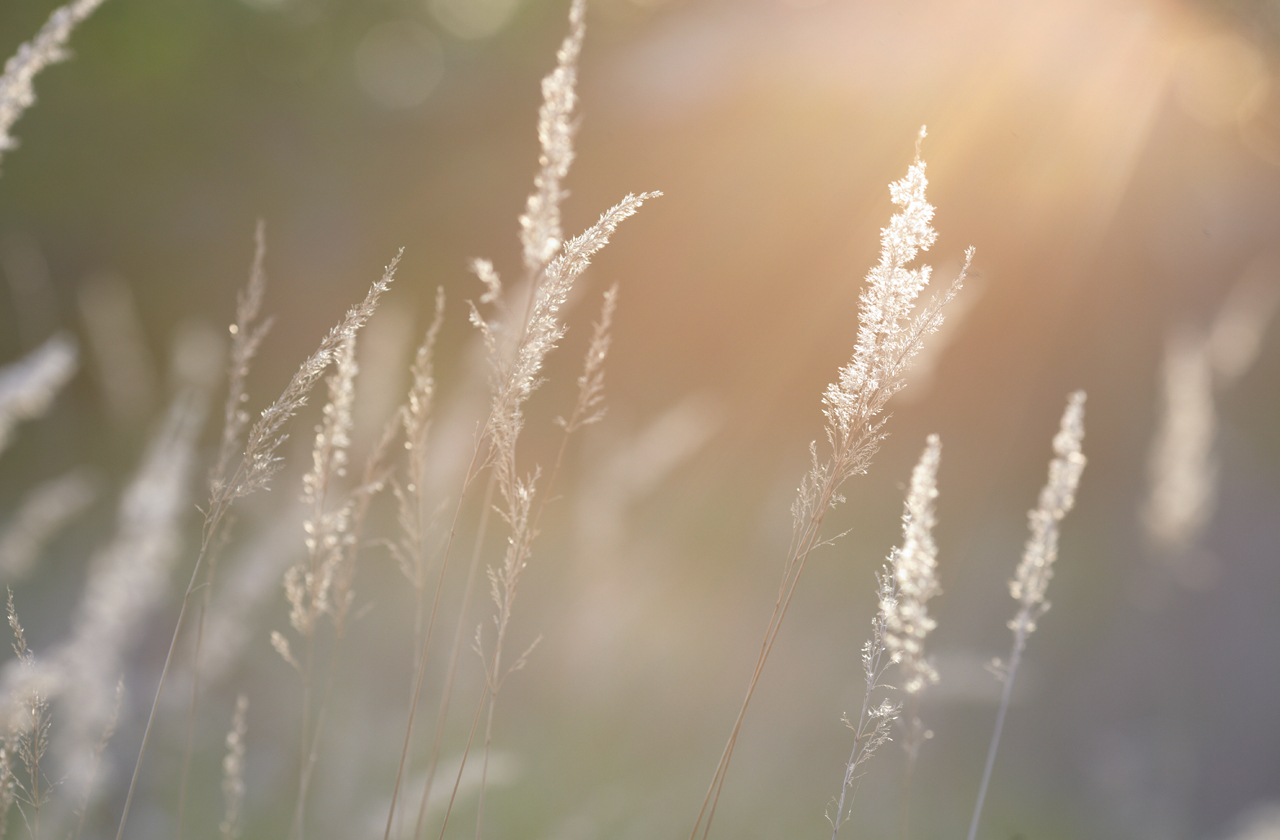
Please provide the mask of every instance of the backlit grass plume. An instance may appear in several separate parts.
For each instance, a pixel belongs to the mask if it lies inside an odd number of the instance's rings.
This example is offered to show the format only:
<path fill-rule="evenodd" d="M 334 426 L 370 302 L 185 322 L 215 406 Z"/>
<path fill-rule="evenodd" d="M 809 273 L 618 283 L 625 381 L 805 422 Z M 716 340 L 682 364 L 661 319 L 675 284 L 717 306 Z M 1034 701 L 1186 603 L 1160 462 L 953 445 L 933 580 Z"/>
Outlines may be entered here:
<path fill-rule="evenodd" d="M 863 765 L 880 745 L 890 738 L 892 722 L 899 717 L 903 705 L 884 698 L 876 705 L 873 695 L 886 686 L 884 679 L 889 667 L 896 664 L 904 680 L 899 688 L 912 699 L 939 678 L 936 670 L 924 653 L 924 639 L 937 623 L 927 614 L 925 603 L 939 591 L 936 575 L 936 546 L 932 533 L 941 443 L 937 435 L 930 435 L 925 449 L 915 467 L 904 506 L 902 546 L 894 548 L 885 567 L 877 577 L 878 612 L 872 621 L 872 637 L 863 645 L 862 658 L 865 692 L 857 724 L 847 719 L 845 723 L 856 735 L 846 767 L 834 817 L 828 815 L 834 838 L 849 815 L 845 801 Z M 923 727 L 916 718 L 908 721 L 908 752 L 918 748 Z"/>
<path fill-rule="evenodd" d="M 62 60 L 67 57 L 65 46 L 74 28 L 97 8 L 104 0 L 77 0 L 55 10 L 34 38 L 20 46 L 15 54 L 6 61 L 4 72 L 0 79 L 0 155 L 17 147 L 17 141 L 10 133 L 12 126 L 35 100 L 33 85 L 34 77 L 48 65 Z"/>
<path fill-rule="evenodd" d="M 829 454 L 820 458 L 816 444 L 811 444 L 812 469 L 803 479 L 792 507 L 793 535 L 777 598 L 743 702 L 690 836 L 706 835 L 744 717 L 808 557 L 821 540 L 818 536 L 827 510 L 843 500 L 839 490 L 847 479 L 866 471 L 884 436 L 882 411 L 890 397 L 905 385 L 904 377 L 926 336 L 937 330 L 943 320 L 943 307 L 959 290 L 973 255 L 968 249 L 963 269 L 950 286 L 913 315 L 917 299 L 930 280 L 930 267 L 909 268 L 918 254 L 932 245 L 937 235 L 931 226 L 934 209 L 926 199 L 925 165 L 918 151 L 925 134 L 921 128 L 916 156 L 904 179 L 890 184 L 891 201 L 901 209 L 881 232 L 881 261 L 869 272 L 860 302 L 858 337 L 851 362 L 843 368 L 823 396 Z"/>
<path fill-rule="evenodd" d="M 628 194 L 580 235 L 562 242 L 560 206 L 565 194 L 561 184 L 573 161 L 573 108 L 576 101 L 576 67 L 585 31 L 585 0 L 574 0 L 569 13 L 570 30 L 557 54 L 557 66 L 542 82 L 543 103 L 539 112 L 540 168 L 520 222 L 525 274 L 523 305 L 514 306 L 491 262 L 474 259 L 471 268 L 486 289 L 477 302 L 468 301 L 470 322 L 478 331 L 488 354 L 492 400 L 487 417 L 481 422 L 443 548 L 432 604 L 426 619 L 401 757 L 394 783 L 384 836 L 390 838 L 408 758 L 427 659 L 463 504 L 475 480 L 487 469 L 491 469 L 484 507 L 461 604 L 454 644 L 440 701 L 435 739 L 414 833 L 421 833 L 439 752 L 439 742 L 448 708 L 463 620 L 467 612 L 487 525 L 487 513 L 495 491 L 501 502 L 495 506 L 508 527 L 507 549 L 502 563 L 490 571 L 491 592 L 496 602 L 496 638 L 485 650 L 487 679 L 478 707 L 490 706 L 490 718 L 504 666 L 503 650 L 511 609 L 536 531 L 537 468 L 522 474 L 516 457 L 517 443 L 525 424 L 523 406 L 542 381 L 543 361 L 565 335 L 564 310 L 575 283 L 622 222 L 658 193 Z M 484 785 L 482 780 L 479 813 L 483 815 Z M 484 736 L 487 762 L 490 726 Z M 482 306 L 496 315 L 491 321 L 481 310 Z M 507 672 L 523 661 L 517 656 Z M 443 819 L 447 825 L 453 799 Z M 477 836 L 482 822 L 477 816 Z"/>
<path fill-rule="evenodd" d="M 538 133 L 541 149 L 540 170 L 534 181 L 534 192 L 528 196 L 525 213 L 520 217 L 521 238 L 526 269 L 532 277 L 540 272 L 559 250 L 563 237 L 561 226 L 560 206 L 566 194 L 561 181 L 567 176 L 574 157 L 573 141 L 575 126 L 572 120 L 576 101 L 577 63 L 585 33 L 585 0 L 574 0 L 569 15 L 570 31 L 557 53 L 557 66 L 542 82 L 543 103 L 539 112 Z"/>
<path fill-rule="evenodd" d="M 173 663 L 174 653 L 192 595 L 197 586 L 204 563 L 232 505 L 236 500 L 265 487 L 281 466 L 277 451 L 285 439 L 284 429 L 287 423 L 305 404 L 312 387 L 337 359 L 341 348 L 355 337 L 375 311 L 381 295 L 390 288 L 402 251 L 384 269 L 381 278 L 373 283 L 362 301 L 349 308 L 340 322 L 331 329 L 314 352 L 306 359 L 279 396 L 249 429 L 239 464 L 214 475 L 199 549 L 178 615 L 140 746 L 138 756 L 118 827 L 117 840 L 123 840 L 130 807 L 165 683 Z M 261 267 L 262 239 L 259 235 L 249 288 L 241 297 L 233 335 L 260 335 L 263 327 L 248 327 L 256 318 L 262 291 Z M 227 413 L 239 427 L 243 425 L 238 408 L 244 374 L 256 349 L 256 343 L 247 346 L 233 343 L 231 382 Z M 229 444 L 224 434 L 222 448 L 236 447 L 236 437 Z"/>
<path fill-rule="evenodd" d="M 1074 505 L 1075 495 L 1086 460 L 1081 451 L 1084 432 L 1083 422 L 1085 395 L 1081 390 L 1070 395 L 1058 432 L 1053 441 L 1054 458 L 1050 462 L 1048 480 L 1040 494 L 1038 507 L 1028 514 L 1031 533 L 1014 577 L 1009 583 L 1011 596 L 1019 603 L 1018 612 L 1008 624 L 1014 635 L 1012 651 L 1007 663 L 996 660 L 995 666 L 1003 682 L 1002 697 L 967 840 L 974 840 L 1016 674 L 1027 639 L 1036 628 L 1036 621 L 1051 607 L 1044 595 L 1053 573 L 1052 566 L 1057 556 L 1059 524 Z"/>
<path fill-rule="evenodd" d="M 834 816 L 828 812 L 827 818 L 832 827 L 833 840 L 842 826 L 851 816 L 851 791 L 865 764 L 872 756 L 877 748 L 890 739 L 893 722 L 898 718 L 902 708 L 901 703 L 882 696 L 879 703 L 875 702 L 875 694 L 890 687 L 884 682 L 886 674 L 895 661 L 886 645 L 888 616 L 896 607 L 899 594 L 893 570 L 887 565 L 876 575 L 878 610 L 872 620 L 872 635 L 863 645 L 861 656 L 865 690 L 860 712 L 856 724 L 849 717 L 842 718 L 845 725 L 854 732 L 854 744 L 845 768 L 841 792 L 836 800 Z"/>
<path fill-rule="evenodd" d="M 17 361 L 0 368 L 0 453 L 9 445 L 13 429 L 19 422 L 41 416 L 48 410 L 57 394 L 76 372 L 78 365 L 77 344 L 67 335 L 59 333 L 47 340 L 38 348 Z"/>
<path fill-rule="evenodd" d="M 936 575 L 937 547 L 931 533 L 935 524 L 934 501 L 937 495 L 936 477 L 941 447 L 938 435 L 930 435 L 919 462 L 913 471 L 903 517 L 903 545 L 891 553 L 890 560 L 898 595 L 886 613 L 886 645 L 904 678 L 902 690 L 908 694 L 917 694 L 928 685 L 938 681 L 938 673 L 924 652 L 924 640 L 937 623 L 928 615 L 926 602 L 940 591 Z"/>

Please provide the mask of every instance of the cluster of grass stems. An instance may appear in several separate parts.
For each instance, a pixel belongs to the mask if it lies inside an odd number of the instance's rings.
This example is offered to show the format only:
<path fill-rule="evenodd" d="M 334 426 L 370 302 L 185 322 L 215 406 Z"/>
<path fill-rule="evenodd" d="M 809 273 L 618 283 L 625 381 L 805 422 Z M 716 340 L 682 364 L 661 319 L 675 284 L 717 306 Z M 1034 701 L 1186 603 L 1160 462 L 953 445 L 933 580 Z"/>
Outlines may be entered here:
<path fill-rule="evenodd" d="M 269 640 L 300 685 L 296 787 L 289 836 L 307 836 L 308 803 L 352 611 L 361 552 L 376 544 L 389 551 L 415 598 L 413 678 L 383 835 L 425 837 L 461 657 L 468 639 L 483 664 L 483 683 L 468 712 L 465 744 L 436 833 L 445 837 L 469 761 L 480 765 L 474 836 L 482 837 L 497 706 L 507 679 L 526 664 L 529 652 L 509 649 L 517 595 L 574 432 L 604 416 L 604 369 L 619 288 L 605 292 L 571 409 L 557 421 L 563 434 L 555 460 L 546 470 L 519 457 L 525 403 L 542 381 L 544 361 L 565 334 L 566 307 L 575 284 L 621 223 L 659 192 L 626 196 L 577 237 L 562 232 L 560 209 L 573 156 L 577 63 L 585 31 L 585 1 L 574 0 L 555 68 L 543 81 L 538 127 L 541 163 L 519 225 L 523 260 L 519 282 L 505 286 L 489 261 L 473 262 L 481 293 L 464 307 L 489 359 L 488 407 L 476 426 L 465 472 L 446 507 L 430 496 L 429 458 L 436 393 L 436 340 L 449 311 L 442 288 L 411 366 L 409 392 L 361 466 L 349 464 L 358 337 L 396 277 L 399 254 L 298 369 L 276 399 L 254 416 L 247 412 L 249 372 L 273 321 L 264 315 L 266 234 L 260 222 L 250 276 L 235 309 L 220 440 L 209 470 L 201 533 L 118 819 L 117 839 L 133 835 L 130 811 L 174 669 L 185 657 L 191 675 L 175 823 L 183 837 L 211 594 L 218 589 L 218 556 L 231 537 L 237 504 L 268 486 L 282 467 L 282 447 L 294 417 L 322 383 L 327 394 L 303 485 L 305 553 L 283 576 L 289 626 L 272 632 Z M 69 710 L 86 697 L 87 714 L 68 713 L 68 746 L 59 756 L 89 755 L 74 774 L 77 802 L 55 829 L 78 837 L 93 796 L 96 767 L 116 725 L 124 683 L 115 670 L 137 628 L 136 614 L 164 593 L 155 569 L 180 523 L 177 500 L 192 471 L 207 399 L 197 388 L 180 394 L 122 506 L 119 536 L 94 566 L 77 629 L 62 647 L 40 659 L 28 648 L 11 593 L 7 606 L 16 658 L 4 675 L 7 723 L 0 753 L 0 834 L 15 809 L 34 839 L 49 801 L 50 703 L 63 698 Z M 776 597 L 742 701 L 689 836 L 707 838 L 747 712 L 811 554 L 836 540 L 822 529 L 848 480 L 867 471 L 886 433 L 886 404 L 904 386 L 913 358 L 940 325 L 974 254 L 951 284 L 922 303 L 931 271 L 913 264 L 935 239 L 920 146 L 907 174 L 890 188 L 897 212 L 882 232 L 880 261 L 866 277 L 853 356 L 824 394 L 825 443 L 811 445 L 812 467 L 801 480 L 792 509 L 793 531 Z M 857 717 L 846 720 L 854 741 L 828 814 L 833 839 L 852 817 L 854 787 L 878 748 L 896 735 L 908 752 L 908 776 L 929 733 L 918 715 L 919 697 L 939 679 L 924 644 L 934 625 L 926 604 L 938 592 L 934 527 L 941 441 L 931 435 L 911 479 L 903 516 L 903 539 L 877 576 L 878 609 L 862 657 L 865 692 Z M 1009 588 L 1017 604 L 1010 657 L 998 666 L 1003 692 L 968 836 L 975 839 L 1013 684 L 1029 636 L 1043 611 L 1062 518 L 1071 508 L 1082 469 L 1083 393 L 1071 395 L 1054 443 L 1048 481 L 1030 518 L 1031 535 Z M 76 368 L 76 343 L 61 335 L 0 373 L 0 448 L 8 443 L 17 422 L 41 415 Z M 14 146 L 8 129 L 33 99 L 31 81 L 42 66 L 59 58 L 70 32 L 101 0 L 80 0 L 56 12 L 44 29 L 10 60 L 0 81 L 0 153 Z M 222 838 L 242 834 L 250 703 L 241 693 L 225 741 Z M 16 525 L 36 547 L 86 503 L 66 489 Z M 472 634 L 466 621 L 480 581 L 482 549 L 497 531 L 505 542 L 501 561 L 485 569 L 493 615 Z M 467 563 L 455 624 L 444 631 L 446 574 L 457 563 Z M 394 500 L 397 534 L 366 534 L 371 506 L 383 495 Z M 425 693 L 435 698 L 429 749 L 418 749 Z M 468 504 L 481 512 L 468 557 L 460 530 Z M 438 685 L 426 681 L 433 653 L 447 663 Z M 425 771 L 421 790 L 409 790 L 410 768 Z"/>

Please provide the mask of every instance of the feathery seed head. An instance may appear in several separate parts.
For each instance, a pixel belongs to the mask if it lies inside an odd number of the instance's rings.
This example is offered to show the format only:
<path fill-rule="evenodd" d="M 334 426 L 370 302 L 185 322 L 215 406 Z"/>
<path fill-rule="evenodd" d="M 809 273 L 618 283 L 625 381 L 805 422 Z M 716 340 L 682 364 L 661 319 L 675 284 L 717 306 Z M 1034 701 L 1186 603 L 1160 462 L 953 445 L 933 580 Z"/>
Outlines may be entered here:
<path fill-rule="evenodd" d="M 521 235 L 525 265 L 531 276 L 536 278 L 560 249 L 563 236 L 561 225 L 560 205 L 566 194 L 560 183 L 567 175 L 574 157 L 572 144 L 575 128 L 572 118 L 577 99 L 576 93 L 577 63 L 585 33 L 585 0 L 574 0 L 570 10 L 570 30 L 557 54 L 557 66 L 542 82 L 543 103 L 539 111 L 538 133 L 540 144 L 540 172 L 535 178 L 535 191 L 528 197 L 525 213 L 520 217 Z"/>
<path fill-rule="evenodd" d="M 401 411 L 401 421 L 405 431 L 405 448 L 412 450 L 424 447 L 435 394 L 434 365 L 434 349 L 443 320 L 445 297 L 443 287 L 439 286 L 436 291 L 433 320 L 427 330 L 423 341 L 417 350 L 411 367 L 412 383 L 407 400 Z"/>
<path fill-rule="evenodd" d="M 1023 558 L 1009 584 L 1012 597 L 1023 605 L 1017 615 L 1008 625 L 1023 637 L 1035 630 L 1035 620 L 1051 606 L 1044 597 L 1057 553 L 1059 523 L 1073 507 L 1075 494 L 1086 460 L 1082 453 L 1084 400 L 1086 396 L 1082 390 L 1071 394 L 1053 442 L 1054 457 L 1050 463 L 1048 480 L 1041 492 L 1038 507 L 1029 513 L 1030 535 L 1025 548 Z"/>
<path fill-rule="evenodd" d="M 487 289 L 478 300 L 483 304 L 495 303 L 501 299 L 502 288 L 500 279 L 491 261 L 484 259 L 474 259 L 471 263 L 471 270 Z"/>
<path fill-rule="evenodd" d="M 357 334 L 374 312 L 381 296 L 390 286 L 403 253 L 403 248 L 385 268 L 382 277 L 372 285 L 362 301 L 349 309 L 342 320 L 330 330 L 317 349 L 303 364 L 274 403 L 264 410 L 248 434 L 243 466 L 237 472 L 238 480 L 228 483 L 224 503 L 264 487 L 280 466 L 275 454 L 285 437 L 282 433 L 286 422 L 303 406 L 312 387 L 334 361 L 343 343 Z"/>
<path fill-rule="evenodd" d="M 829 385 L 823 397 L 828 439 L 834 451 L 833 459 L 820 470 L 816 461 L 810 484 L 813 488 L 839 484 L 849 477 L 864 472 L 883 437 L 881 413 L 889 398 L 904 386 L 904 375 L 926 336 L 936 331 L 942 322 L 942 309 L 961 288 L 973 251 L 967 251 L 963 269 L 947 290 L 937 295 L 913 317 L 917 299 L 932 276 L 928 266 L 910 270 L 907 265 L 935 242 L 936 234 L 930 225 L 934 210 L 926 199 L 925 165 L 918 153 L 906 176 L 890 186 L 892 201 L 902 208 L 881 231 L 881 259 L 868 273 L 860 301 L 858 337 L 851 362 L 840 370 L 838 380 Z"/>
<path fill-rule="evenodd" d="M 937 496 L 936 476 L 940 455 L 940 442 L 937 435 L 929 435 L 926 448 L 913 472 L 904 512 L 903 544 L 891 554 L 890 561 L 897 586 L 897 598 L 886 611 L 886 646 L 907 676 L 903 689 L 909 694 L 919 693 L 926 685 L 937 682 L 939 674 L 924 655 L 923 640 L 937 623 L 927 613 L 926 602 L 940 591 L 936 576 L 936 545 L 930 532 L 935 523 L 934 500 Z"/>
<path fill-rule="evenodd" d="M 358 370 L 355 354 L 355 334 L 344 339 L 338 350 L 335 373 L 327 378 L 329 398 L 323 409 L 323 422 L 318 426 L 313 451 L 313 467 L 303 478 L 304 502 L 314 507 L 322 503 L 325 491 L 333 478 L 344 475 L 347 462 L 354 400 L 354 380 Z"/>
<path fill-rule="evenodd" d="M 272 324 L 272 318 L 258 320 L 265 292 L 266 278 L 264 267 L 265 253 L 265 224 L 259 219 L 255 232 L 255 251 L 247 286 L 237 296 L 236 320 L 229 327 L 232 338 L 228 379 L 228 390 L 224 410 L 224 423 L 218 457 L 211 478 L 212 495 L 216 498 L 226 491 L 232 462 L 242 445 L 241 438 L 250 418 L 242 406 L 247 400 L 246 382 L 251 363 Z"/>
<path fill-rule="evenodd" d="M 491 437 L 500 464 L 506 459 L 503 454 L 514 442 L 523 424 L 521 407 L 541 382 L 540 373 L 544 359 L 564 335 L 565 329 L 561 315 L 574 283 L 590 263 L 590 259 L 607 244 L 621 222 L 636 213 L 645 201 L 662 194 L 655 191 L 638 195 L 629 194 L 619 203 L 605 212 L 597 222 L 581 234 L 568 241 L 546 268 L 544 281 L 537 286 L 525 331 L 510 367 L 504 367 L 499 359 L 491 359 L 498 374 L 493 410 L 484 432 Z M 472 320 L 486 337 L 492 353 L 494 347 L 488 327 L 473 306 Z"/>
<path fill-rule="evenodd" d="M 1162 412 L 1148 460 L 1149 494 L 1143 510 L 1143 521 L 1148 539 L 1155 548 L 1174 554 L 1185 553 L 1194 546 L 1214 511 L 1218 466 L 1213 452 L 1217 423 L 1214 399 L 1214 376 L 1209 343 L 1203 336 L 1180 334 L 1171 337 L 1166 345 L 1163 365 Z"/>
<path fill-rule="evenodd" d="M 39 417 L 48 410 L 57 394 L 76 372 L 78 365 L 78 352 L 76 342 L 67 334 L 58 333 L 18 361 L 0 368 L 0 452 L 7 447 L 14 427 L 18 422 Z"/>
<path fill-rule="evenodd" d="M 568 420 L 558 416 L 555 422 L 570 433 L 583 426 L 597 422 L 604 417 L 604 366 L 611 340 L 612 319 L 617 305 L 618 286 L 615 282 L 605 293 L 600 318 L 594 325 L 593 336 L 585 359 L 583 372 L 578 379 L 579 393 L 573 412 Z"/>
<path fill-rule="evenodd" d="M 33 85 L 34 77 L 47 65 L 63 60 L 67 57 L 65 46 L 74 28 L 100 5 L 103 0 L 76 0 L 55 10 L 34 38 L 20 46 L 15 54 L 7 60 L 3 74 L 0 78 L 0 154 L 17 146 L 17 140 L 9 134 L 11 127 L 35 100 Z"/>

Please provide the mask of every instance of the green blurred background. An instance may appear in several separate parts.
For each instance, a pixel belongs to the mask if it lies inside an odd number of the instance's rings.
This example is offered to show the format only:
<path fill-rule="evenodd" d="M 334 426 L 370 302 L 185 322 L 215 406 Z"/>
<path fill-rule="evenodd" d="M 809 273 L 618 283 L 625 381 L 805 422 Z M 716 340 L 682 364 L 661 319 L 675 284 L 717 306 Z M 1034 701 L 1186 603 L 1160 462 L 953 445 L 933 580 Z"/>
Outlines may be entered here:
<path fill-rule="evenodd" d="M 1141 521 L 1168 337 L 1210 327 L 1238 282 L 1274 290 L 1280 258 L 1280 4 L 1105 0 L 1024 4 L 1005 0 L 592 0 L 580 70 L 581 121 L 565 229 L 578 232 L 627 192 L 663 189 L 597 258 L 531 411 L 523 458 L 547 465 L 560 441 L 549 419 L 567 411 L 600 290 L 618 280 L 622 295 L 607 373 L 608 417 L 576 440 L 520 595 L 513 648 L 544 640 L 501 697 L 495 739 L 502 770 L 486 805 L 487 836 L 570 839 L 679 837 L 690 829 L 747 680 L 787 548 L 790 500 L 821 427 L 819 395 L 853 348 L 858 294 L 891 211 L 886 184 L 904 174 L 921 124 L 939 238 L 928 259 L 947 281 L 973 244 L 974 275 L 928 362 L 894 403 L 889 438 L 869 474 L 852 482 L 828 529 L 851 533 L 813 558 L 751 708 L 715 821 L 719 837 L 821 837 L 852 738 L 839 719 L 860 703 L 858 654 L 874 608 L 872 574 L 898 539 L 903 488 L 928 432 L 941 434 L 938 628 L 931 640 L 943 680 L 922 707 L 932 731 L 911 786 L 913 836 L 955 836 L 967 826 L 1000 688 L 982 664 L 1008 651 L 1008 590 L 1067 392 L 1085 388 L 1088 465 L 1049 593 L 1053 606 L 1032 638 L 1001 747 L 980 837 L 1220 838 L 1258 806 L 1280 800 L 1280 436 L 1280 330 L 1267 328 L 1248 370 L 1216 393 L 1216 507 L 1192 549 L 1172 561 L 1144 539 Z M 536 169 L 539 86 L 565 30 L 566 2 L 533 0 L 110 0 L 72 36 L 73 60 L 45 71 L 0 176 L 0 359 L 13 361 L 60 328 L 78 334 L 83 368 L 46 418 L 25 425 L 0 462 L 0 517 L 41 481 L 83 464 L 99 476 L 98 502 L 51 545 L 33 576 L 12 584 L 37 655 L 67 633 L 89 555 L 109 538 L 116 501 L 174 388 L 173 347 L 215 359 L 252 255 L 256 219 L 267 225 L 268 310 L 279 318 L 250 380 L 254 409 L 262 406 L 402 245 L 401 274 L 364 339 L 356 447 L 362 453 L 408 383 L 406 364 L 439 284 L 451 301 L 439 357 L 441 498 L 481 411 L 472 384 L 482 374 L 462 301 L 480 295 L 466 260 L 480 255 L 518 276 L 517 220 Z M 357 588 L 366 613 L 345 651 L 310 811 L 312 836 L 379 837 L 407 708 L 413 605 L 384 550 L 370 546 Z M 222 739 L 237 691 L 249 694 L 247 837 L 284 836 L 296 781 L 298 682 L 265 641 L 286 622 L 282 595 L 267 591 L 264 608 L 244 610 L 247 645 L 208 686 L 201 708 L 188 835 L 216 836 Z M 125 710 L 89 830 L 112 830 L 199 531 L 193 509 L 170 600 L 157 609 L 129 665 Z M 286 471 L 241 514 L 227 560 L 282 569 L 304 547 L 295 504 L 315 409 L 297 420 Z M 185 706 L 171 702 L 143 777 L 134 836 L 170 837 Z M 891 744 L 859 785 L 850 837 L 898 835 L 903 757 Z M 0 7 L 0 52 L 9 56 L 55 8 L 45 0 L 10 0 Z M 465 658 L 446 756 L 458 752 L 482 676 Z M 102 301 L 124 301 L 124 332 L 99 348 L 90 334 Z M 471 832 L 475 797 L 464 801 L 450 832 Z"/>

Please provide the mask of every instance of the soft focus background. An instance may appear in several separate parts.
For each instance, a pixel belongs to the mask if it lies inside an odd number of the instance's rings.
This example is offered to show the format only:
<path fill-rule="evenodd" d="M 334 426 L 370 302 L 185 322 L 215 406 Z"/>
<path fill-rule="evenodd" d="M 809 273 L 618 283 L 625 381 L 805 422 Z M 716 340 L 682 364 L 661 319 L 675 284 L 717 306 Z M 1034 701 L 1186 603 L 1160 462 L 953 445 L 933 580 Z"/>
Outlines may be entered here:
<path fill-rule="evenodd" d="M 1280 328 L 1269 325 L 1280 285 L 1280 3 L 1234 2 L 939 0 L 592 0 L 581 67 L 581 126 L 564 219 L 573 234 L 628 192 L 663 189 L 596 260 L 529 415 L 527 464 L 552 461 L 601 290 L 618 280 L 621 300 L 607 373 L 608 417 L 575 440 L 518 602 L 513 649 L 544 639 L 499 703 L 486 835 L 564 840 L 685 837 L 732 723 L 775 593 L 790 530 L 789 504 L 821 425 L 819 395 L 854 345 L 858 293 L 892 209 L 886 185 L 906 172 L 921 124 L 939 238 L 927 259 L 948 282 L 973 244 L 974 276 L 892 410 L 889 441 L 827 525 L 849 534 L 813 557 L 749 714 L 715 821 L 718 837 L 821 837 L 852 738 L 839 719 L 861 702 L 858 656 L 874 608 L 873 573 L 899 538 L 903 488 L 928 432 L 941 434 L 938 627 L 931 641 L 942 677 L 921 710 L 932 731 L 910 788 L 913 837 L 954 837 L 967 828 L 1000 688 L 983 664 L 1008 652 L 1009 590 L 1067 392 L 1087 390 L 1084 484 L 1064 527 L 1050 610 L 1031 640 L 1000 749 L 980 837 L 1225 839 L 1280 798 Z M 321 336 L 404 245 L 400 276 L 361 343 L 356 462 L 408 385 L 407 364 L 440 284 L 450 299 L 439 357 L 438 499 L 452 494 L 482 406 L 474 385 L 484 377 L 462 302 L 481 293 L 465 262 L 480 255 L 518 276 L 517 220 L 537 166 L 539 79 L 553 67 L 569 4 L 556 0 L 110 0 L 72 36 L 74 60 L 46 71 L 0 175 L 0 360 L 14 361 L 59 329 L 76 335 L 83 365 L 46 418 L 24 425 L 0 462 L 0 523 L 42 482 L 80 466 L 97 494 L 26 575 L 6 572 L 37 656 L 68 635 L 90 555 L 110 539 L 118 500 L 179 382 L 218 383 L 236 291 L 246 280 L 257 218 L 267 225 L 268 311 L 278 318 L 250 381 L 251 409 L 266 405 Z M 296 500 L 316 409 L 296 421 L 285 473 L 241 511 L 213 599 L 228 628 L 216 637 L 196 732 L 188 836 L 216 836 L 224 737 L 237 691 L 249 695 L 247 837 L 284 836 L 296 780 L 298 681 L 266 642 L 287 621 L 278 576 L 304 547 Z M 380 837 L 408 704 L 413 601 L 384 549 L 370 545 L 357 587 L 362 617 L 344 654 L 310 810 L 312 837 Z M 112 832 L 198 536 L 202 484 L 193 480 L 184 547 L 173 556 L 172 585 L 127 660 L 125 705 L 87 831 Z M 181 680 L 167 697 L 131 824 L 139 837 L 171 837 L 186 706 Z M 898 837 L 902 799 L 902 751 L 890 744 L 859 785 L 849 836 Z M 13 0 L 0 6 L 0 54 L 10 55 L 55 8 L 48 0 Z M 464 657 L 445 761 L 457 758 L 481 683 L 477 659 Z M 473 829 L 474 790 L 450 824 L 461 837 Z M 210 418 L 202 452 L 213 453 L 220 421 Z M 488 620 L 488 602 L 476 602 L 466 626 Z"/>

